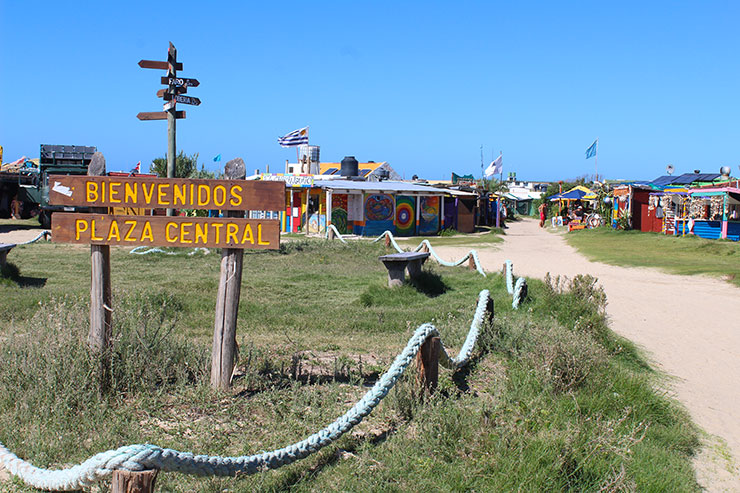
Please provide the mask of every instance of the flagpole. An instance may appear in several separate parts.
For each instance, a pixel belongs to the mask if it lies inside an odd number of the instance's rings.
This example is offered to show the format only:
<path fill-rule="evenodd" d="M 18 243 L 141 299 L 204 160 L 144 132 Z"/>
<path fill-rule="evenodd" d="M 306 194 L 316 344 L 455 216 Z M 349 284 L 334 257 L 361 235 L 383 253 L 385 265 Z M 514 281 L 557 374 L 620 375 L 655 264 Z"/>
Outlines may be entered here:
<path fill-rule="evenodd" d="M 599 146 L 598 142 L 599 138 L 597 136 L 596 143 L 595 163 L 595 166 L 596 176 L 595 180 L 598 181 L 598 150 Z"/>
<path fill-rule="evenodd" d="M 500 181 L 502 184 L 503 182 L 503 165 L 501 164 Z M 500 151 L 500 155 L 502 158 L 502 151 Z"/>
<path fill-rule="evenodd" d="M 482 143 L 480 147 L 481 161 L 481 173 L 482 173 L 481 177 L 482 181 L 485 177 L 484 170 L 483 149 L 483 146 Z"/>

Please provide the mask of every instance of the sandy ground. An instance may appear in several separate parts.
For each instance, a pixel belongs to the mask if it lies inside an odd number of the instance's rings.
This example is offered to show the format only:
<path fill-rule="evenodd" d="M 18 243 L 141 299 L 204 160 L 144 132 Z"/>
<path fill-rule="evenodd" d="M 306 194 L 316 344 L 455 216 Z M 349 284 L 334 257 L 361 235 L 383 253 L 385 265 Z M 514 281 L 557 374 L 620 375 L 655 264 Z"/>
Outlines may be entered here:
<path fill-rule="evenodd" d="M 613 330 L 641 346 L 657 368 L 674 377 L 669 384 L 676 397 L 689 411 L 693 419 L 707 434 L 703 450 L 695 462 L 699 482 L 709 491 L 740 491 L 740 358 L 740 289 L 720 280 L 702 276 L 682 276 L 666 274 L 653 269 L 617 267 L 590 261 L 567 244 L 563 235 L 539 228 L 535 219 L 509 224 L 503 244 L 478 248 L 481 262 L 487 271 L 501 271 L 505 259 L 512 260 L 515 276 L 542 278 L 547 274 L 571 276 L 588 273 L 598 278 L 608 297 L 608 312 Z M 457 260 L 467 252 L 468 248 L 434 248 L 446 260 Z"/>

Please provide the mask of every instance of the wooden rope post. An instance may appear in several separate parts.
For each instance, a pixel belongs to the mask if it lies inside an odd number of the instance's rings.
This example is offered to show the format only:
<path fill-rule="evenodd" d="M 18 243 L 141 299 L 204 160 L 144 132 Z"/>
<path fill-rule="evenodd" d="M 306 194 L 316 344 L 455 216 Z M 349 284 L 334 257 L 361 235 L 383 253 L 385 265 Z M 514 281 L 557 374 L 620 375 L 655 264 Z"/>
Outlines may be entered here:
<path fill-rule="evenodd" d="M 111 322 L 112 308 L 110 266 L 110 245 L 91 245 L 91 282 L 90 327 L 88 342 L 91 351 L 98 355 L 100 362 L 100 388 L 101 392 L 107 391 L 110 381 L 110 356 L 112 331 Z M 88 176 L 102 176 L 106 174 L 106 163 L 103 154 L 99 152 L 95 152 L 88 168 Z M 91 208 L 91 212 L 106 214 L 108 208 Z"/>
<path fill-rule="evenodd" d="M 112 472 L 111 489 L 111 493 L 153 493 L 158 470 L 132 471 L 117 469 Z"/>
<path fill-rule="evenodd" d="M 494 302 L 493 298 L 489 295 L 487 299 L 487 308 L 486 306 L 487 314 L 487 321 L 489 326 L 493 326 L 492 325 L 494 321 Z"/>
<path fill-rule="evenodd" d="M 240 294 L 243 259 L 243 249 L 223 248 L 222 253 L 220 277 L 216 306 L 214 334 L 212 352 L 211 386 L 220 389 L 229 389 L 237 355 L 236 332 L 237 318 Z M 227 179 L 244 179 L 246 175 L 246 167 L 244 161 L 239 157 L 225 164 L 225 174 Z M 227 217 L 243 217 L 243 211 L 229 211 Z"/>
<path fill-rule="evenodd" d="M 476 269 L 474 257 L 472 254 L 470 254 L 468 260 L 468 266 L 469 270 L 474 270 Z"/>
<path fill-rule="evenodd" d="M 439 364 L 438 360 L 441 346 L 440 338 L 435 336 L 429 338 L 424 342 L 416 356 L 416 360 L 418 369 L 418 381 L 425 391 L 422 395 L 433 393 L 438 384 L 438 372 Z"/>
<path fill-rule="evenodd" d="M 429 253 L 429 247 L 427 243 L 424 243 L 421 250 L 422 252 Z"/>
<path fill-rule="evenodd" d="M 330 240 L 334 240 L 335 238 L 335 236 L 334 229 L 327 226 L 328 231 L 327 234 L 327 238 Z"/>
<path fill-rule="evenodd" d="M 385 245 L 386 248 L 390 248 L 391 244 L 390 237 L 390 235 L 386 234 L 385 237 L 384 241 Z"/>

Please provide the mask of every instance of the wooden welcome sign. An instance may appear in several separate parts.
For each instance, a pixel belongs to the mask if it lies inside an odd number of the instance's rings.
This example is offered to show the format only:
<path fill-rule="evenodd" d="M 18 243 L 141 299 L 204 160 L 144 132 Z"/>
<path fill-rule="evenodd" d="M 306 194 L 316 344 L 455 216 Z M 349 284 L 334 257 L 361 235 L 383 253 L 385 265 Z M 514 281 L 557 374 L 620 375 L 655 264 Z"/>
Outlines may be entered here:
<path fill-rule="evenodd" d="M 111 317 L 112 309 L 110 267 L 110 245 L 139 246 L 213 247 L 222 248 L 221 269 L 216 305 L 211 376 L 211 386 L 228 389 L 236 360 L 236 330 L 244 249 L 279 249 L 280 230 L 278 220 L 245 219 L 246 210 L 277 211 L 284 207 L 284 183 L 278 182 L 245 180 L 245 163 L 239 158 L 229 161 L 225 167 L 226 180 L 203 180 L 105 176 L 105 158 L 97 151 L 93 156 L 86 176 L 63 176 L 53 175 L 49 177 L 49 202 L 54 205 L 88 207 L 92 213 L 55 212 L 52 216 L 52 241 L 62 243 L 90 244 L 92 266 L 89 347 L 100 356 L 100 387 L 106 389 L 110 379 L 108 373 L 112 334 Z M 226 210 L 224 218 L 122 215 L 107 215 L 108 208 L 136 209 L 175 208 Z"/>

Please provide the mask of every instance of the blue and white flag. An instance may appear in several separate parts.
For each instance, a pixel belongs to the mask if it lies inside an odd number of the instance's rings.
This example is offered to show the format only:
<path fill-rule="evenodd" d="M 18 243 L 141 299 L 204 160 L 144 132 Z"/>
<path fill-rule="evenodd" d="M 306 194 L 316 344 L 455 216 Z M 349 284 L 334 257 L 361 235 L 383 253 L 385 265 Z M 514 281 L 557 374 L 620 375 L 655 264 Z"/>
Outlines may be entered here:
<path fill-rule="evenodd" d="M 213 158 L 213 161 L 216 162 L 220 162 L 221 160 L 221 154 L 219 154 Z"/>
<path fill-rule="evenodd" d="M 487 178 L 490 178 L 498 174 L 502 173 L 502 167 L 503 169 L 502 160 L 502 154 L 492 161 L 484 173 Z"/>
<path fill-rule="evenodd" d="M 292 131 L 284 136 L 278 138 L 278 143 L 283 147 L 292 147 L 301 145 L 308 144 L 308 126 L 300 129 Z"/>
<path fill-rule="evenodd" d="M 586 159 L 588 159 L 595 156 L 597 152 L 598 146 L 598 138 L 587 148 L 586 153 Z"/>

